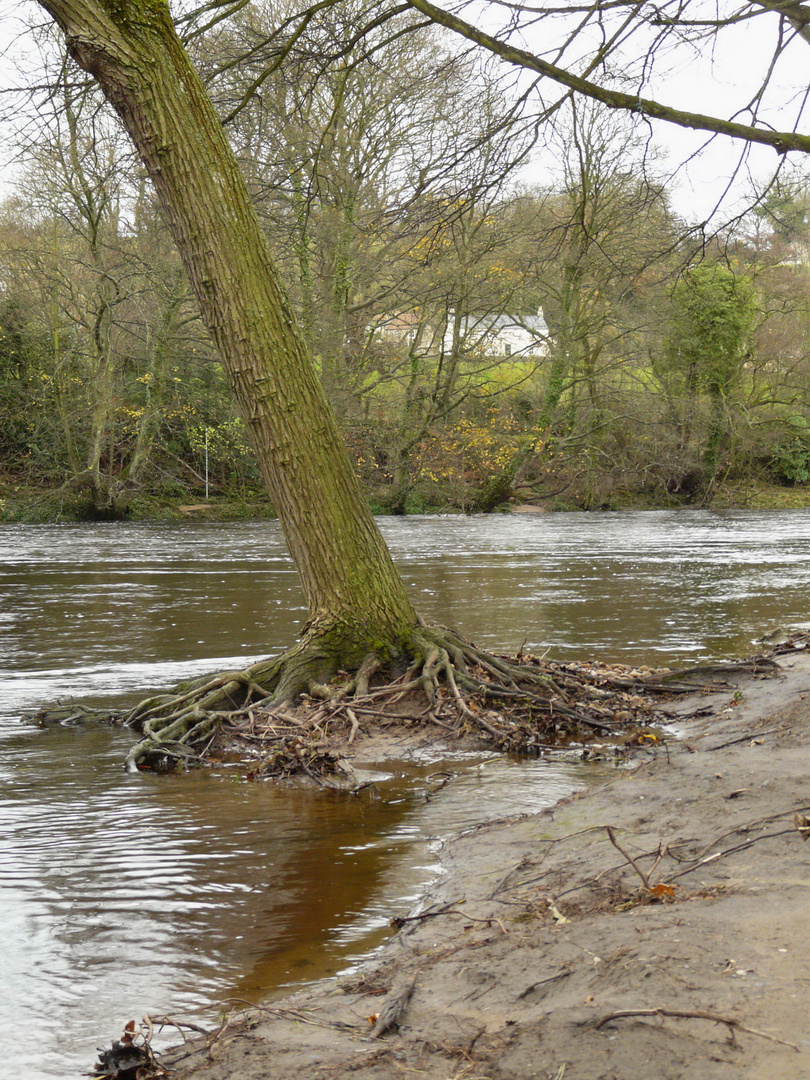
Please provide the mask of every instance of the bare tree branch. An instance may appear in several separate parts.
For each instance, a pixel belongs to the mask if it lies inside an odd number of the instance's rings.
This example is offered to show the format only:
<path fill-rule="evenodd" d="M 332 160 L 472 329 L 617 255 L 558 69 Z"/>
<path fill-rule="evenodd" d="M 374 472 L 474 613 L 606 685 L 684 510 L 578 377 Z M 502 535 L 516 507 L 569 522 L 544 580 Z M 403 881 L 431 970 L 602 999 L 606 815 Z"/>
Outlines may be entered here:
<path fill-rule="evenodd" d="M 480 29 L 461 17 L 437 6 L 429 0 L 406 0 L 411 7 L 514 66 L 535 72 L 577 93 L 600 102 L 608 108 L 667 122 L 684 128 L 720 134 L 771 147 L 780 154 L 793 150 L 810 153 L 810 136 L 795 131 L 775 130 L 756 124 L 748 124 L 715 116 L 680 109 L 637 94 L 631 94 L 599 84 L 568 69 L 544 60 L 532 53 Z M 807 11 L 802 6 L 776 1 L 773 8 L 799 10 L 797 18 L 804 19 Z M 588 71 L 593 70 L 595 64 L 590 64 Z M 599 60 L 604 58 L 600 49 Z"/>

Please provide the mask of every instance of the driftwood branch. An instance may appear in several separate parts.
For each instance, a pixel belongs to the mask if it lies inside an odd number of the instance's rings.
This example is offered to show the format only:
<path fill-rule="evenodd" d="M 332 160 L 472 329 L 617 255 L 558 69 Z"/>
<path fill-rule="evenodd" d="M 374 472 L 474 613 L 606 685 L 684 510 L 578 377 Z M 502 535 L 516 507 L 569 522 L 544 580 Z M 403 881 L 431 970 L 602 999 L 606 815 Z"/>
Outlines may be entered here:
<path fill-rule="evenodd" d="M 645 1009 L 622 1010 L 614 1012 L 600 1018 L 594 1025 L 596 1031 L 611 1022 L 619 1019 L 637 1017 L 668 1017 L 682 1019 L 702 1019 L 712 1022 L 726 1025 L 731 1035 L 736 1031 L 747 1033 L 790 1048 L 797 1052 L 801 1052 L 798 1046 L 761 1030 L 750 1028 L 733 1018 L 706 1011 L 692 1011 L 674 1010 L 663 1008 L 649 1008 Z"/>
<path fill-rule="evenodd" d="M 398 1025 L 399 1021 L 406 1010 L 415 989 L 416 977 L 413 977 L 392 991 L 386 999 L 378 1015 L 371 1033 L 371 1038 L 379 1038 Z"/>
<path fill-rule="evenodd" d="M 408 916 L 395 916 L 391 918 L 390 925 L 395 929 L 399 929 L 407 923 L 418 922 L 443 915 L 454 914 L 465 914 L 456 910 L 457 904 L 464 903 L 464 899 L 457 901 L 453 901 L 436 908 L 432 908 L 416 915 Z"/>

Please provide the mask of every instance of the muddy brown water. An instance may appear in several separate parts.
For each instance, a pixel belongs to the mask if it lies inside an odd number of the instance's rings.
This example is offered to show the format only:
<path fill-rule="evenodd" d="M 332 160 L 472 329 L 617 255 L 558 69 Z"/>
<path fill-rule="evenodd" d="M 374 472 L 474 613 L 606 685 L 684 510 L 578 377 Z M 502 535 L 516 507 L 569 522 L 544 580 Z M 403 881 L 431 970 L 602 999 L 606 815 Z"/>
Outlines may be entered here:
<path fill-rule="evenodd" d="M 378 771 L 375 787 L 359 798 L 242 782 L 237 775 L 127 776 L 119 768 L 129 737 L 106 729 L 38 729 L 18 722 L 22 710 L 69 697 L 116 706 L 190 675 L 235 665 L 279 649 L 292 640 L 306 617 L 300 590 L 275 522 L 241 524 L 0 526 L 0 977 L 2 1074 L 35 1080 L 76 1076 L 91 1069 L 95 1047 L 147 1011 L 208 1018 L 228 999 L 259 1000 L 291 984 L 347 970 L 387 935 L 389 918 L 406 910 L 437 870 L 436 839 L 477 820 L 541 808 L 589 780 L 586 767 L 561 762 L 517 762 L 484 754 L 413 758 Z M 421 610 L 491 648 L 549 650 L 553 656 L 670 664 L 749 653 L 753 639 L 781 624 L 806 629 L 810 597 L 810 513 L 682 512 L 383 519 L 380 524 Z M 451 772 L 452 780 L 439 789 L 438 771 Z"/>

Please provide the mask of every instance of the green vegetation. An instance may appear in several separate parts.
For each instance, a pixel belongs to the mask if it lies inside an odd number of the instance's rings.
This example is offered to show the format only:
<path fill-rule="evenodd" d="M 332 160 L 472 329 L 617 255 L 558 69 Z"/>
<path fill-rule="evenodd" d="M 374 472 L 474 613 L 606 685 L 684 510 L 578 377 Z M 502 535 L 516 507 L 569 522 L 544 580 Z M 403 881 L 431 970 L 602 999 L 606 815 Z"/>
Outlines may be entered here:
<path fill-rule="evenodd" d="M 429 28 L 389 39 L 386 30 L 346 45 L 348 63 L 331 64 L 328 46 L 351 26 L 351 4 L 304 27 L 274 71 L 250 43 L 275 29 L 268 9 L 251 8 L 213 26 L 193 43 L 200 65 L 218 69 L 216 104 L 229 125 L 264 233 L 286 280 L 307 347 L 336 413 L 366 498 L 377 513 L 492 510 L 517 502 L 566 509 L 707 505 L 804 504 L 810 481 L 810 336 L 808 186 L 800 169 L 787 173 L 733 229 L 698 244 L 674 214 L 647 154 L 646 127 L 579 101 L 543 129 L 559 164 L 540 186 L 528 188 L 516 180 L 537 135 L 491 69 Z M 235 517 L 272 512 L 250 441 L 162 217 L 113 117 L 44 36 L 42 66 L 52 71 L 52 112 L 38 118 L 22 152 L 26 171 L 0 217 L 0 519 L 22 521 L 200 516 Z"/>

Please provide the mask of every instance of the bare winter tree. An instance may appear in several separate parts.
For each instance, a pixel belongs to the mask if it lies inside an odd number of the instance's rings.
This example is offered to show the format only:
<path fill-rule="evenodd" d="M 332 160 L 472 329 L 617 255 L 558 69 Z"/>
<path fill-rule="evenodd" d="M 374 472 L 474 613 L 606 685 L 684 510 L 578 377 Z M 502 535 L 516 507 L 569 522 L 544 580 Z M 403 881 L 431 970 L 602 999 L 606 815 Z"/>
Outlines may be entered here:
<path fill-rule="evenodd" d="M 299 644 L 278 660 L 211 679 L 196 689 L 147 702 L 134 711 L 151 739 L 190 738 L 211 727 L 207 711 L 253 693 L 283 702 L 345 670 L 357 673 L 339 693 L 365 692 L 373 670 L 406 673 L 406 685 L 423 689 L 432 701 L 442 677 L 459 712 L 486 728 L 489 722 L 464 704 L 462 688 L 503 700 L 548 688 L 548 677 L 523 666 L 483 656 L 452 632 L 425 626 L 413 607 L 361 494 L 332 412 L 265 241 L 236 160 L 211 101 L 178 36 L 166 0 L 38 0 L 63 30 L 72 59 L 95 78 L 129 133 L 150 176 L 243 415 L 308 600 L 310 617 Z M 613 0 L 596 4 L 528 7 L 499 1 L 484 8 L 482 18 L 505 12 L 506 24 L 495 34 L 427 0 L 409 0 L 401 5 L 379 4 L 355 15 L 348 40 L 362 40 L 370 28 L 388 23 L 392 35 L 411 32 L 414 20 L 395 21 L 410 10 L 457 33 L 539 79 L 562 88 L 542 106 L 546 114 L 569 94 L 585 94 L 610 108 L 769 145 L 779 152 L 810 150 L 810 136 L 793 129 L 773 130 L 759 114 L 773 68 L 792 38 L 810 36 L 810 10 L 799 3 L 759 3 L 721 13 L 688 3 L 671 6 Z M 773 59 L 743 118 L 699 114 L 664 104 L 646 92 L 657 57 L 679 40 L 695 48 L 751 18 L 771 19 L 775 28 Z M 321 8 L 336 6 L 337 0 L 325 0 L 284 20 L 270 35 L 278 62 Z M 243 4 L 214 1 L 183 21 L 189 37 Z M 517 40 L 550 31 L 546 53 L 518 47 Z M 622 88 L 617 88 L 609 65 L 628 61 Z M 346 42 L 335 41 L 334 58 L 342 57 Z"/>
<path fill-rule="evenodd" d="M 464 703 L 463 690 L 500 698 L 524 698 L 550 683 L 544 671 L 482 654 L 452 631 L 425 625 L 413 607 L 360 490 L 335 419 L 271 256 L 236 160 L 211 101 L 178 36 L 165 0 L 40 0 L 64 32 L 70 54 L 96 80 L 124 124 L 150 176 L 248 429 L 308 601 L 309 619 L 298 644 L 280 658 L 259 663 L 246 671 L 225 673 L 194 687 L 141 702 L 130 718 L 141 723 L 148 738 L 128 756 L 133 769 L 149 744 L 195 739 L 212 729 L 215 713 L 255 696 L 280 704 L 305 691 L 330 694 L 323 684 L 339 671 L 354 673 L 335 694 L 366 693 L 371 675 L 380 670 L 405 679 L 391 692 L 401 695 L 403 688 L 425 693 L 432 704 L 442 678 L 458 713 L 492 732 L 487 719 Z"/>

